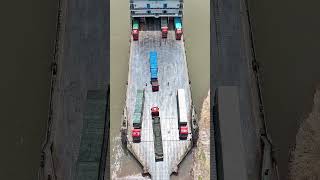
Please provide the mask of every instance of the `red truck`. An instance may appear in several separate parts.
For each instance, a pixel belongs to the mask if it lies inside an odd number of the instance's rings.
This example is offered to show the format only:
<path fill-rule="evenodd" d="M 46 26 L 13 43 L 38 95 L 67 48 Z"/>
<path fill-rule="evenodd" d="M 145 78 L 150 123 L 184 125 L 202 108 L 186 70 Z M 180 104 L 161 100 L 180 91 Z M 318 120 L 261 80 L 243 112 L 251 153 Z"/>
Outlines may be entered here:
<path fill-rule="evenodd" d="M 137 29 L 133 29 L 132 32 L 133 40 L 136 41 L 139 39 L 139 30 Z"/>
<path fill-rule="evenodd" d="M 155 92 L 159 91 L 159 84 L 157 80 L 155 81 L 151 81 L 152 88 L 152 92 Z"/>
<path fill-rule="evenodd" d="M 161 26 L 162 38 L 167 38 L 168 30 L 168 19 L 166 18 L 161 18 Z"/>
<path fill-rule="evenodd" d="M 182 141 L 182 139 L 187 139 L 188 135 L 188 128 L 185 124 L 185 126 L 180 126 L 179 133 L 179 137 Z"/>
<path fill-rule="evenodd" d="M 132 131 L 132 134 L 133 142 L 137 143 L 141 141 L 141 129 L 136 129 L 135 127 Z"/>
<path fill-rule="evenodd" d="M 162 38 L 167 38 L 168 31 L 168 27 L 163 27 L 161 28 L 162 34 Z"/>
<path fill-rule="evenodd" d="M 182 34 L 183 34 L 182 29 L 176 29 L 175 33 L 176 35 L 176 40 L 181 40 Z"/>
<path fill-rule="evenodd" d="M 155 106 L 151 108 L 151 114 L 152 118 L 155 117 L 159 116 L 159 108 L 156 106 Z"/>
<path fill-rule="evenodd" d="M 133 40 L 136 41 L 139 39 L 139 21 L 138 20 L 134 20 L 132 26 L 132 32 Z"/>

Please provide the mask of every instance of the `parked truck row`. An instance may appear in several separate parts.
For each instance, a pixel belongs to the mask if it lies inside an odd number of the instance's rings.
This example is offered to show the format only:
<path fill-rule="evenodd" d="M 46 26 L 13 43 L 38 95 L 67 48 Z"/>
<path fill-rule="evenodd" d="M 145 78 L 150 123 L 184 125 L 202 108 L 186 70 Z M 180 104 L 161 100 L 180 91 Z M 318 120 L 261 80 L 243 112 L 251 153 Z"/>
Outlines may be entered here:
<path fill-rule="evenodd" d="M 185 93 L 184 89 L 178 89 L 177 92 L 177 104 L 179 135 L 180 140 L 182 140 L 187 139 L 188 135 L 188 124 L 187 111 L 186 106 Z M 134 129 L 132 131 L 132 137 L 134 142 L 140 142 L 141 140 L 141 123 L 143 111 L 144 90 L 137 90 L 135 109 L 133 117 L 133 125 Z M 149 55 L 150 71 L 150 77 L 151 81 L 150 82 L 152 86 L 152 92 L 155 92 L 159 91 L 158 75 L 158 71 L 157 52 L 155 51 L 151 51 Z M 151 112 L 153 118 L 156 117 L 154 113 L 158 112 L 154 108 L 150 109 L 154 111 L 155 112 Z"/>
<path fill-rule="evenodd" d="M 163 39 L 167 38 L 167 36 L 169 28 L 169 23 L 173 22 L 173 26 L 175 31 L 175 36 L 176 40 L 181 40 L 182 34 L 183 34 L 181 17 L 161 17 L 160 24 L 161 22 L 161 35 Z M 132 36 L 134 41 L 138 41 L 139 39 L 140 23 L 144 23 L 146 22 L 145 17 L 141 18 L 133 18 L 132 23 Z"/>
<path fill-rule="evenodd" d="M 188 136 L 189 133 L 188 128 L 188 119 L 186 105 L 185 97 L 185 93 L 184 89 L 178 89 L 177 92 L 177 105 L 178 119 L 179 135 L 179 139 L 182 140 L 186 140 Z M 143 107 L 144 91 L 142 90 L 137 90 L 135 109 L 133 117 L 133 127 L 132 134 L 133 142 L 138 143 L 141 141 L 141 128 L 143 112 Z M 155 106 L 151 108 L 151 116 L 153 121 L 157 118 L 155 123 L 153 127 L 153 128 L 157 128 L 161 127 L 160 122 L 159 107 Z M 158 141 L 159 139 L 160 138 L 156 136 L 160 134 L 161 137 L 161 128 L 157 130 L 153 129 L 154 133 L 155 141 Z M 155 142 L 155 144 L 158 144 L 155 148 L 160 146 L 159 142 Z M 161 141 L 161 145 L 162 147 L 162 143 Z"/>

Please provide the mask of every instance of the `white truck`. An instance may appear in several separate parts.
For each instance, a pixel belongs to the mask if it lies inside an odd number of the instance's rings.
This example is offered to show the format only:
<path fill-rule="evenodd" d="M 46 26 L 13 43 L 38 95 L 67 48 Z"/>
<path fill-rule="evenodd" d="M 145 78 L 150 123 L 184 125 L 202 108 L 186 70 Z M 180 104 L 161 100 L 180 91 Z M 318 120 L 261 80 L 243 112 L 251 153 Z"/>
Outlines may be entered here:
<path fill-rule="evenodd" d="M 178 89 L 177 92 L 177 102 L 178 114 L 179 132 L 179 138 L 182 139 L 187 139 L 188 135 L 188 121 L 186 105 L 185 94 L 185 90 L 183 89 Z"/>

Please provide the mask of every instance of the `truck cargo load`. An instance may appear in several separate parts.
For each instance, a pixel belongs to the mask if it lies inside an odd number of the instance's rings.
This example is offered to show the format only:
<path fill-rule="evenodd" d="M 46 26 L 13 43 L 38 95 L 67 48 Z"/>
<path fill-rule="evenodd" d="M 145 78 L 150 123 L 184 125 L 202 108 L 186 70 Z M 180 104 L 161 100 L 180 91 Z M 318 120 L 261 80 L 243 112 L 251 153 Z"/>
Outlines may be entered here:
<path fill-rule="evenodd" d="M 160 117 L 154 117 L 153 120 L 153 125 L 154 141 L 155 158 L 156 163 L 158 161 L 163 161 L 163 148 L 162 139 L 161 130 Z"/>
<path fill-rule="evenodd" d="M 149 59 L 150 65 L 151 81 L 157 81 L 158 77 L 158 69 L 157 56 L 157 52 L 153 51 L 152 52 L 151 50 Z"/>
<path fill-rule="evenodd" d="M 151 69 L 151 81 L 157 81 L 158 79 L 158 74 L 156 69 Z"/>
<path fill-rule="evenodd" d="M 143 99 L 144 97 L 144 90 L 137 90 L 137 96 L 135 96 L 139 99 Z"/>
<path fill-rule="evenodd" d="M 187 125 L 188 120 L 187 117 L 186 104 L 185 97 L 185 93 L 184 89 L 178 89 L 177 92 L 177 100 L 178 116 L 178 122 L 180 126 L 183 125 Z"/>
<path fill-rule="evenodd" d="M 158 69 L 157 56 L 157 52 L 153 51 L 152 52 L 151 50 L 149 59 L 150 65 L 150 69 Z"/>
<path fill-rule="evenodd" d="M 137 90 L 136 99 L 134 110 L 134 113 L 132 117 L 133 119 L 133 127 L 137 128 L 141 128 L 141 122 L 143 113 L 144 97 L 144 90 Z"/>
<path fill-rule="evenodd" d="M 174 17 L 174 21 L 175 29 L 182 29 L 182 25 L 181 18 L 179 17 Z"/>
<path fill-rule="evenodd" d="M 138 143 L 141 142 L 141 129 L 134 128 L 132 131 L 132 138 L 134 143 Z"/>
<path fill-rule="evenodd" d="M 139 113 L 134 113 L 132 117 L 133 117 L 133 127 L 136 128 L 141 128 L 141 114 Z"/>
<path fill-rule="evenodd" d="M 153 51 L 151 51 L 149 56 L 150 68 L 151 80 L 150 82 L 152 86 L 152 91 L 155 92 L 159 90 L 158 77 L 158 69 L 157 56 L 157 52 Z"/>
<path fill-rule="evenodd" d="M 133 19 L 133 24 L 132 27 L 133 25 L 132 29 L 135 30 L 133 29 L 139 30 L 139 21 L 135 19 L 134 21 Z"/>

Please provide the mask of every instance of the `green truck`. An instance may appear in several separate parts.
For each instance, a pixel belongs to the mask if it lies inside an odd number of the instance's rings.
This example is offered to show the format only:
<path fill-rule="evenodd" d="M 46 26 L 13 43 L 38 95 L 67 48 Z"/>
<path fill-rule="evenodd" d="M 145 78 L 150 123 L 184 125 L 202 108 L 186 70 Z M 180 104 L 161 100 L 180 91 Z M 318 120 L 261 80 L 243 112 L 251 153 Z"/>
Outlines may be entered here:
<path fill-rule="evenodd" d="M 133 119 L 133 127 L 135 128 L 139 128 L 140 130 L 141 126 L 143 113 L 144 97 L 144 90 L 137 90 L 135 106 L 134 110 Z"/>
<path fill-rule="evenodd" d="M 158 117 L 158 116 L 153 118 L 153 125 L 154 141 L 155 158 L 155 160 L 156 162 L 161 161 L 163 161 L 163 150 L 162 137 L 161 132 L 160 117 Z"/>
<path fill-rule="evenodd" d="M 134 21 L 133 19 L 132 26 L 132 32 L 133 40 L 136 41 L 139 39 L 139 21 L 135 19 Z"/>

